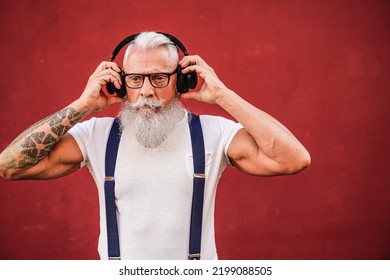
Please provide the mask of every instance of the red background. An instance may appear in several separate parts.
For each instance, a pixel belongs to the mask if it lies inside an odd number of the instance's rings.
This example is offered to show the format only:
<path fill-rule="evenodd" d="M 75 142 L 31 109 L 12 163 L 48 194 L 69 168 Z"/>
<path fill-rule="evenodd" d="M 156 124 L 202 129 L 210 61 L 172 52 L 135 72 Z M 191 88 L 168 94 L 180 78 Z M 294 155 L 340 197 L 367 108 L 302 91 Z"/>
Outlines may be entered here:
<path fill-rule="evenodd" d="M 1 64 L 0 149 L 4 148 L 27 126 L 64 107 L 80 95 L 88 78 L 101 60 L 107 60 L 116 44 L 126 36 L 145 30 L 165 31 L 178 37 L 192 54 L 199 54 L 213 67 L 225 84 L 255 105 L 279 119 L 299 138 L 312 155 L 312 167 L 297 175 L 271 178 L 258 178 L 245 175 L 229 167 L 225 172 L 218 191 L 216 215 L 216 236 L 220 259 L 390 259 L 390 196 L 388 171 L 389 165 L 389 61 L 389 1 L 312 1 L 308 0 L 282 1 L 253 0 L 249 1 L 111 1 L 7 0 L 0 3 L 2 14 L 0 53 Z M 48 181 L 32 181 L 10 182 L 0 179 L 0 259 L 97 259 L 98 215 L 97 191 L 86 168 L 65 178 Z M 191 102 L 187 105 L 197 113 L 226 114 L 217 107 Z M 101 111 L 98 115 L 115 115 L 119 107 Z"/>

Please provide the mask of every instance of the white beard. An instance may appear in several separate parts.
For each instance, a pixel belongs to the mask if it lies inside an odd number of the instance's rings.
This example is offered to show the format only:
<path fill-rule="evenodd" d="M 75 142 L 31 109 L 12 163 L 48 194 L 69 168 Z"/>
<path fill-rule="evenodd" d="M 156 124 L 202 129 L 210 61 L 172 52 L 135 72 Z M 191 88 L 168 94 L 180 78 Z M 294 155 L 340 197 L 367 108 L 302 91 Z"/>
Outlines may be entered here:
<path fill-rule="evenodd" d="M 156 148 L 162 144 L 184 116 L 184 108 L 178 98 L 173 99 L 167 106 L 163 102 L 154 100 L 149 98 L 140 97 L 135 103 L 125 102 L 123 107 L 119 113 L 119 117 L 121 122 L 121 126 L 122 138 L 126 138 L 134 134 L 135 134 L 137 141 L 146 148 Z M 126 132 L 131 134 L 126 136 Z"/>

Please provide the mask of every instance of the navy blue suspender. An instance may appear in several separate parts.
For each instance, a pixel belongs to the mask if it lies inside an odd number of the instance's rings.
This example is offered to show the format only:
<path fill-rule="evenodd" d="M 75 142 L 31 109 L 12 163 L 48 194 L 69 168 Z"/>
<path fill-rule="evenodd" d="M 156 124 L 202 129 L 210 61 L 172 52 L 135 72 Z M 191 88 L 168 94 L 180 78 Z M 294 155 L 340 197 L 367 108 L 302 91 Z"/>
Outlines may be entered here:
<path fill-rule="evenodd" d="M 108 253 L 109 259 L 120 259 L 120 253 L 118 232 L 116 211 L 115 198 L 115 171 L 116 161 L 120 138 L 119 119 L 115 119 L 112 126 L 107 143 L 106 149 L 105 162 L 105 181 L 104 185 L 106 218 L 107 232 Z"/>
<path fill-rule="evenodd" d="M 200 121 L 198 116 L 190 113 L 189 131 L 190 129 L 194 167 L 193 190 L 190 231 L 189 254 L 188 259 L 193 260 L 200 259 L 202 223 L 205 176 L 205 155 L 203 135 Z M 105 162 L 105 181 L 104 185 L 106 210 L 107 236 L 108 255 L 109 259 L 120 259 L 120 252 L 118 231 L 115 200 L 115 180 L 114 175 L 117 155 L 120 139 L 119 120 L 115 119 L 112 126 L 107 143 Z"/>
<path fill-rule="evenodd" d="M 203 134 L 199 116 L 193 115 L 192 113 L 189 125 L 191 139 L 194 170 L 193 187 L 193 193 L 191 215 L 190 233 L 189 252 L 189 260 L 200 260 L 201 243 L 202 221 L 205 179 L 205 154 Z"/>

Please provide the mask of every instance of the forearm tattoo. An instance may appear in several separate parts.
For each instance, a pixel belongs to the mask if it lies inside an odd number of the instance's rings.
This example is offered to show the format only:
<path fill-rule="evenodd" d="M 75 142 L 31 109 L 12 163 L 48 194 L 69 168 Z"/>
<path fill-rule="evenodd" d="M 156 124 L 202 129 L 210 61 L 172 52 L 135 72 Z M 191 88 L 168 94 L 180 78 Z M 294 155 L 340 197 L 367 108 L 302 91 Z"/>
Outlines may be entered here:
<path fill-rule="evenodd" d="M 30 167 L 34 165 L 44 158 L 63 135 L 78 122 L 82 119 L 83 115 L 71 107 L 67 107 L 40 121 L 31 126 L 12 142 L 7 148 L 8 152 L 4 156 L 8 157 L 7 163 L 8 168 L 21 169 Z"/>

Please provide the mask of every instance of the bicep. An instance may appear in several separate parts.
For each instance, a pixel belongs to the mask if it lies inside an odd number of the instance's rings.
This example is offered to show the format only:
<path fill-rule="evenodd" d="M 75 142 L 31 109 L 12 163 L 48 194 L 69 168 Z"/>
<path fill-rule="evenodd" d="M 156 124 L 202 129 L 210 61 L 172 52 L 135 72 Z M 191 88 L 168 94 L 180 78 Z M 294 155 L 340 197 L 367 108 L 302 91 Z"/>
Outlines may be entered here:
<path fill-rule="evenodd" d="M 83 160 L 83 156 L 81 151 L 77 143 L 73 137 L 69 134 L 65 134 L 56 144 L 53 148 L 42 160 L 32 167 L 28 168 L 29 169 L 20 170 L 15 173 L 15 180 L 28 179 L 52 179 L 64 176 L 71 173 L 80 168 L 80 165 Z"/>
<path fill-rule="evenodd" d="M 238 169 L 246 173 L 251 175 L 262 176 L 271 176 L 280 174 L 280 168 L 278 165 L 278 163 L 267 157 L 261 150 L 258 146 L 253 137 L 242 127 L 236 134 L 232 140 L 227 151 L 229 159 L 232 165 Z"/>

